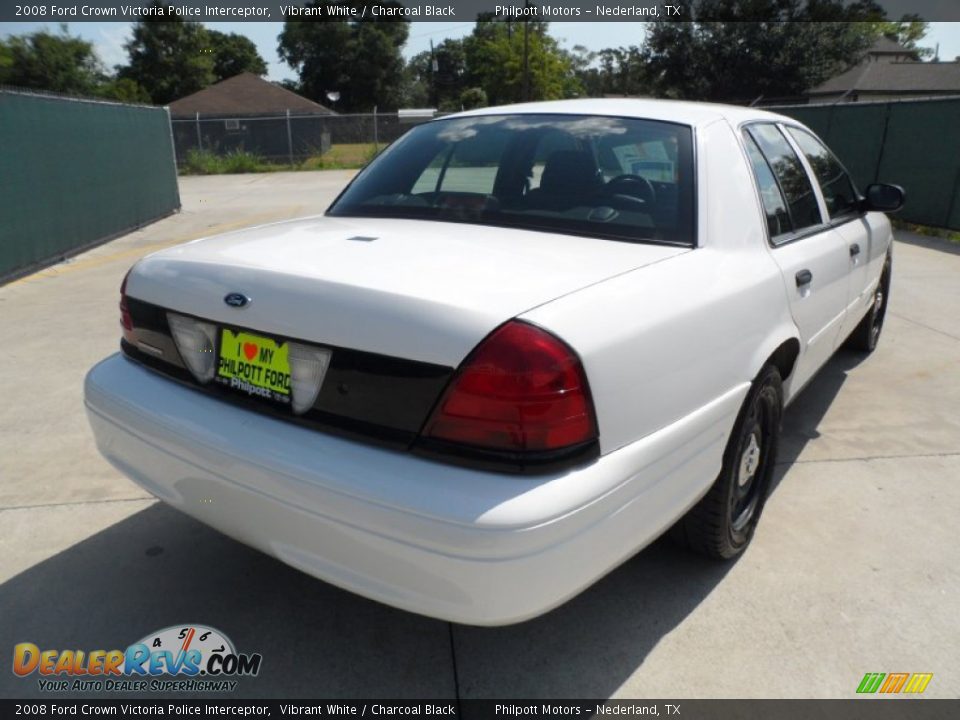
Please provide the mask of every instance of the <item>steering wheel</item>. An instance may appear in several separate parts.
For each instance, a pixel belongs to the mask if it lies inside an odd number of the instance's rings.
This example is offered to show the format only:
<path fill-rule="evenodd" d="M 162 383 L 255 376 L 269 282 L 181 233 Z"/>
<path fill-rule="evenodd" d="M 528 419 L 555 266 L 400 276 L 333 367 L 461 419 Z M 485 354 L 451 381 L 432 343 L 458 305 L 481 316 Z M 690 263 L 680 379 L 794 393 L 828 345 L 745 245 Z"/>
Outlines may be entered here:
<path fill-rule="evenodd" d="M 645 178 L 641 176 L 633 174 L 621 174 L 608 181 L 604 187 L 604 192 L 616 195 L 625 195 L 642 200 L 646 203 L 653 203 L 656 198 L 656 192 L 651 182 Z M 616 186 L 624 186 L 619 188 Z"/>

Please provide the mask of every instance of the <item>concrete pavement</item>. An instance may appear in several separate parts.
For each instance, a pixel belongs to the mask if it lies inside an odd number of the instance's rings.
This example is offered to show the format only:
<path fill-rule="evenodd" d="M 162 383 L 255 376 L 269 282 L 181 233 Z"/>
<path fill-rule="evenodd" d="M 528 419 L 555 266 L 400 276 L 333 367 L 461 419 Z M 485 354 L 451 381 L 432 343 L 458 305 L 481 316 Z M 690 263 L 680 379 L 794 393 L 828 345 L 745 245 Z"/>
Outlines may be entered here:
<path fill-rule="evenodd" d="M 237 694 L 246 697 L 699 697 L 851 697 L 865 672 L 934 672 L 925 696 L 960 696 L 960 550 L 955 540 L 960 486 L 960 247 L 901 233 L 897 244 L 891 305 L 879 350 L 865 361 L 842 351 L 788 410 L 777 482 L 753 545 L 739 561 L 725 565 L 698 559 L 661 540 L 557 611 L 518 626 L 490 629 L 455 626 L 397 611 L 338 590 L 244 547 L 153 500 L 99 458 L 83 413 L 82 378 L 92 364 L 118 348 L 118 287 L 127 268 L 145 252 L 216 232 L 322 211 L 352 173 L 330 172 L 181 178 L 183 212 L 0 289 L 0 616 L 0 658 L 24 640 L 49 648 L 120 648 L 156 629 L 190 621 L 220 628 L 244 651 L 265 656 L 261 676 L 243 681 Z M 40 696 L 35 677 L 26 681 L 0 670 L 0 697 Z"/>

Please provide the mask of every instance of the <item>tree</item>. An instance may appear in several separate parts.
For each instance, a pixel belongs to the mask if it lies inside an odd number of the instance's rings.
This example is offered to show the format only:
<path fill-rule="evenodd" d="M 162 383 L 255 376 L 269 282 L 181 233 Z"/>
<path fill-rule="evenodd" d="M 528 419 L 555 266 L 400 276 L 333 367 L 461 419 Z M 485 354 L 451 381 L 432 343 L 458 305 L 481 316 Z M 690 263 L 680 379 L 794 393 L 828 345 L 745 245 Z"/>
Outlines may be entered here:
<path fill-rule="evenodd" d="M 458 39 L 446 39 L 432 50 L 426 50 L 412 57 L 408 63 L 407 77 L 409 85 L 407 95 L 412 99 L 424 98 L 425 103 L 406 103 L 410 105 L 425 104 L 445 110 L 459 110 L 461 103 L 460 97 L 465 88 L 466 60 L 463 41 Z"/>
<path fill-rule="evenodd" d="M 633 96 L 650 94 L 650 81 L 646 62 L 641 48 L 636 45 L 631 47 L 609 48 L 602 50 L 598 53 L 600 67 L 598 76 L 599 86 L 599 94 L 609 94 Z"/>
<path fill-rule="evenodd" d="M 336 109 L 351 112 L 370 112 L 376 105 L 380 110 L 399 108 L 404 90 L 404 64 L 401 51 L 409 32 L 409 21 L 375 19 L 368 13 L 366 18 L 348 20 L 326 14 L 306 21 L 286 21 L 279 37 L 278 51 L 281 58 L 298 73 L 303 94 L 316 101 L 327 104 L 326 93 L 332 91 L 341 93 Z M 311 0 L 305 7 L 353 7 L 354 0 Z M 399 3 L 391 1 L 379 3 L 384 7 L 400 7 Z"/>
<path fill-rule="evenodd" d="M 477 108 L 485 107 L 488 103 L 486 94 L 482 88 L 472 87 L 463 91 L 460 97 L 460 101 L 461 107 L 465 110 L 469 110 Z"/>
<path fill-rule="evenodd" d="M 94 94 L 103 75 L 103 69 L 91 43 L 68 34 L 66 25 L 60 25 L 60 34 L 52 34 L 45 30 L 21 36 L 11 36 L 5 41 L 0 41 L 0 83 L 28 88 L 83 95 Z"/>
<path fill-rule="evenodd" d="M 147 20 L 135 23 L 133 27 L 133 37 L 125 46 L 130 59 L 128 66 L 119 68 L 118 77 L 132 80 L 145 89 L 154 103 L 165 104 L 200 90 L 213 82 L 215 61 L 209 33 L 200 23 L 184 22 L 180 15 L 175 12 L 166 14 L 167 20 Z"/>
<path fill-rule="evenodd" d="M 233 33 L 226 34 L 215 30 L 206 30 L 209 37 L 209 45 L 212 50 L 213 60 L 213 72 L 216 82 L 232 77 L 241 73 L 247 72 L 262 76 L 267 73 L 267 64 L 258 52 L 255 43 L 245 36 Z"/>
<path fill-rule="evenodd" d="M 904 47 L 916 51 L 920 57 L 931 57 L 935 51 L 928 47 L 919 47 L 917 43 L 925 37 L 929 29 L 929 23 L 923 21 L 918 15 L 903 15 L 900 21 L 885 22 L 877 22 L 873 24 L 878 35 L 882 35 L 898 43 Z"/>
<path fill-rule="evenodd" d="M 492 105 L 527 100 L 540 100 L 572 97 L 582 94 L 583 89 L 574 73 L 570 55 L 560 48 L 558 41 L 547 33 L 549 22 L 502 20 L 486 14 L 480 16 L 472 34 L 463 40 L 466 66 L 465 85 L 483 88 Z"/>
<path fill-rule="evenodd" d="M 151 97 L 144 88 L 134 81 L 128 78 L 113 78 L 107 80 L 97 88 L 96 93 L 100 97 L 121 102 L 147 104 L 151 103 Z"/>
<path fill-rule="evenodd" d="M 770 98 L 796 96 L 858 62 L 879 34 L 873 23 L 883 18 L 883 10 L 870 0 L 847 5 L 840 0 L 699 0 L 691 4 L 692 22 L 658 21 L 650 24 L 643 54 L 653 94 L 695 100 L 749 101 L 761 96 Z M 735 22 L 697 19 L 702 18 L 737 18 Z"/>

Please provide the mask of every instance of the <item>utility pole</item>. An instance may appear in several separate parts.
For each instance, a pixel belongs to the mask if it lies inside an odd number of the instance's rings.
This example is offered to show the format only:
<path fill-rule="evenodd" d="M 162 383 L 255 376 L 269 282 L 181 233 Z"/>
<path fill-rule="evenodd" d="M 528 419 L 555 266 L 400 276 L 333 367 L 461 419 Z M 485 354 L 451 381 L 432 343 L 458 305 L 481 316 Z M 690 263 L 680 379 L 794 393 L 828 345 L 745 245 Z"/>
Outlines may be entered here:
<path fill-rule="evenodd" d="M 524 35 L 523 58 L 523 80 L 522 101 L 529 101 L 530 97 L 529 76 L 529 23 L 528 16 L 524 13 Z M 529 0 L 525 0 L 525 9 L 530 7 Z"/>
<path fill-rule="evenodd" d="M 432 108 L 438 108 L 437 77 L 439 68 L 437 60 L 434 53 L 434 47 L 433 40 L 431 37 L 430 44 L 430 53 L 431 61 L 430 65 L 431 69 L 430 76 L 431 98 Z"/>

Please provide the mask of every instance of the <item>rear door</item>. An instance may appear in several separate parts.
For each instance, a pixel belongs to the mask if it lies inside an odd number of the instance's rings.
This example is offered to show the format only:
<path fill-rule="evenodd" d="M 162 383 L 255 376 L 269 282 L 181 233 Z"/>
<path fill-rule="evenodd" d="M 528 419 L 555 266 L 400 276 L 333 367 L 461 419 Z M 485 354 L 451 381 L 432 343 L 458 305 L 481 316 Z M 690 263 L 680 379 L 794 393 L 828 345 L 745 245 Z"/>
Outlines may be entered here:
<path fill-rule="evenodd" d="M 800 331 L 802 348 L 791 383 L 794 388 L 800 388 L 832 354 L 837 345 L 847 306 L 849 275 L 849 257 L 847 243 L 829 224 L 820 200 L 803 163 L 779 126 L 773 123 L 751 123 L 743 129 L 743 138 L 758 186 L 767 219 L 772 254 L 782 273 L 793 318 Z"/>
<path fill-rule="evenodd" d="M 820 188 L 830 224 L 847 245 L 849 269 L 846 316 L 840 332 L 841 339 L 853 329 L 872 299 L 873 283 L 879 275 L 878 259 L 882 259 L 885 250 L 878 232 L 871 226 L 868 216 L 860 212 L 859 194 L 844 167 L 821 141 L 807 130 L 787 125 L 786 130 L 806 159 Z"/>

